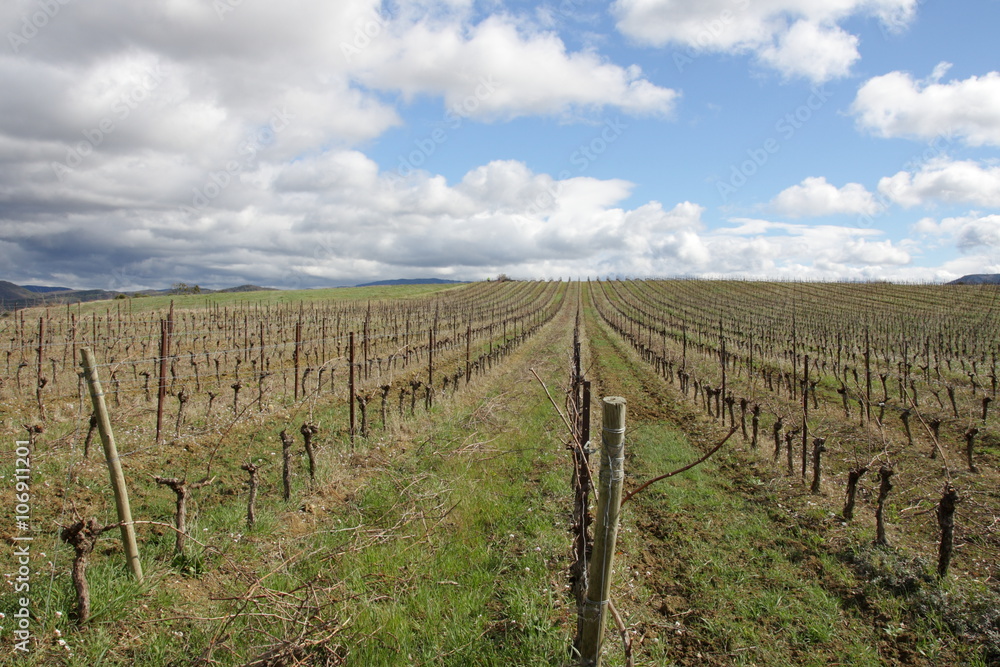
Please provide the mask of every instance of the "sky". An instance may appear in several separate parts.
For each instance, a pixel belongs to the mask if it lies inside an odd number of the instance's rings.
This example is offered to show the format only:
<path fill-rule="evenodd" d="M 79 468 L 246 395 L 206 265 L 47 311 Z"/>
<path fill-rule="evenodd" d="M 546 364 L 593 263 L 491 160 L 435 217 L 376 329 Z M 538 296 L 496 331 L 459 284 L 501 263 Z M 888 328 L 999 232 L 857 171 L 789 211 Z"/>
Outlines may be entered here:
<path fill-rule="evenodd" d="M 1000 273 L 1000 78 L 997 41 L 1000 0 L 647 0 L 522 2 L 431 0 L 3 0 L 0 13 L 0 278 L 11 282 L 128 291 L 189 283 L 213 289 L 249 283 L 282 288 L 324 287 L 398 278 L 484 279 L 502 274 L 522 279 L 653 278 L 674 277 L 942 282 L 971 273 Z"/>

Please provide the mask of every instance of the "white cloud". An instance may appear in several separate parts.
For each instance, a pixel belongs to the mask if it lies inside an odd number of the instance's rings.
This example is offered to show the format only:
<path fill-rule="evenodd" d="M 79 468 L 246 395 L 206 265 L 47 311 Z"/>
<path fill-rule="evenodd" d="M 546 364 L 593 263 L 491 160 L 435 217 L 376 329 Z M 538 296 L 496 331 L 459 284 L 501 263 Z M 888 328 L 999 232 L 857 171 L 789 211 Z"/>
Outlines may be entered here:
<path fill-rule="evenodd" d="M 170 175 L 171 162 L 149 164 L 146 171 L 129 174 L 110 161 L 106 181 L 123 178 L 116 191 L 109 184 L 89 208 L 81 206 L 89 171 L 67 183 L 66 197 L 75 212 L 68 216 L 37 212 L 27 221 L 0 217 L 4 256 L 17 256 L 22 265 L 45 265 L 65 276 L 88 276 L 83 285 L 112 288 L 160 286 L 181 280 L 214 287 L 253 281 L 285 288 L 419 275 L 481 279 L 501 271 L 525 277 L 607 275 L 658 276 L 734 273 L 764 277 L 828 278 L 905 266 L 910 255 L 872 230 L 741 220 L 726 228 L 709 231 L 701 219 L 706 209 L 690 201 L 667 207 L 654 201 L 629 210 L 620 206 L 631 194 L 632 184 L 622 180 L 581 177 L 558 179 L 532 171 L 522 162 L 502 159 L 471 169 L 455 185 L 436 175 L 418 171 L 405 178 L 382 170 L 362 152 L 346 149 L 305 156 L 291 163 L 260 160 L 253 168 L 233 179 L 218 195 L 193 208 L 182 175 L 166 178 L 164 186 L 152 191 L 132 187 L 153 173 Z M 108 269 L 97 281 L 90 272 L 96 263 Z M 31 194 L 21 194 L 25 208 L 35 205 Z M 80 227 L 91 231 L 81 238 Z"/>
<path fill-rule="evenodd" d="M 931 218 L 923 218 L 914 226 L 914 230 L 917 234 L 939 238 L 948 241 L 964 252 L 970 253 L 991 251 L 995 255 L 1000 249 L 1000 215 L 993 215 L 981 216 L 973 215 L 969 216 L 944 218 L 939 222 Z"/>
<path fill-rule="evenodd" d="M 1000 72 L 993 71 L 982 76 L 942 83 L 938 82 L 948 70 L 948 63 L 938 64 L 928 81 L 914 80 L 909 73 L 896 71 L 870 79 L 861 86 L 850 110 L 856 117 L 858 126 L 882 137 L 908 137 L 920 139 L 932 139 L 940 136 L 957 138 L 971 146 L 991 145 L 1000 147 Z"/>
<path fill-rule="evenodd" d="M 803 20 L 795 22 L 788 31 L 778 36 L 775 44 L 763 48 L 760 52 L 761 61 L 790 77 L 799 76 L 815 81 L 824 81 L 845 76 L 849 73 L 851 67 L 860 57 L 857 48 L 859 40 L 855 35 L 849 34 L 837 26 L 824 26 Z"/>
<path fill-rule="evenodd" d="M 841 214 L 860 214 L 871 215 L 879 211 L 879 206 L 876 202 L 874 196 L 859 183 L 849 183 L 839 189 L 827 182 L 824 177 L 808 177 L 799 184 L 788 188 L 779 193 L 771 203 L 778 212 L 791 217 L 814 217 Z"/>
<path fill-rule="evenodd" d="M 912 262 L 912 256 L 906 249 L 887 240 L 877 240 L 883 234 L 878 230 L 827 225 L 815 225 L 773 222 L 759 219 L 735 218 L 730 221 L 733 225 L 715 230 L 706 239 L 713 257 L 713 265 L 721 273 L 741 273 L 755 277 L 787 277 L 813 279 L 864 278 L 899 270 Z"/>
<path fill-rule="evenodd" d="M 473 26 L 454 21 L 419 21 L 411 25 L 394 26 L 394 38 L 375 41 L 358 55 L 358 77 L 368 85 L 401 92 L 409 98 L 428 93 L 442 95 L 448 108 L 460 116 L 507 119 L 528 114 L 564 115 L 595 108 L 616 107 L 627 113 L 646 115 L 666 115 L 673 110 L 678 92 L 651 84 L 637 66 L 623 67 L 611 63 L 590 51 L 569 53 L 559 35 L 522 25 L 506 16 L 492 16 Z"/>
<path fill-rule="evenodd" d="M 550 261 L 578 262 L 604 251 L 612 263 L 620 261 L 626 212 L 615 207 L 628 195 L 632 184 L 617 179 L 554 179 L 514 161 L 497 161 L 472 169 L 460 183 L 450 185 L 443 176 L 417 172 L 406 178 L 386 173 L 360 149 L 403 122 L 400 110 L 419 97 L 437 98 L 462 117 L 500 121 L 530 114 L 591 120 L 596 112 L 664 116 L 672 111 L 679 93 L 652 83 L 636 65 L 614 63 L 595 49 L 572 50 L 555 33 L 497 7 L 479 8 L 470 0 L 404 2 L 289 0 L 283 3 L 96 0 L 65 5 L 16 50 L 0 49 L 0 233 L 6 260 L 84 278 L 94 265 L 109 267 L 99 286 L 162 285 L 179 279 L 226 284 L 252 279 L 286 284 L 298 274 L 334 281 L 421 273 L 483 275 L 497 266 L 528 266 Z M 25 13 L 37 7 L 28 1 L 0 3 L 0 33 L 19 32 Z M 93 243 L 76 239 L 83 227 L 92 230 Z"/>
<path fill-rule="evenodd" d="M 617 0 L 613 7 L 619 31 L 639 42 L 659 47 L 671 44 L 691 52 L 747 53 L 756 55 L 762 63 L 790 77 L 803 77 L 819 82 L 846 75 L 859 57 L 857 36 L 846 32 L 839 23 L 856 16 L 874 16 L 892 31 L 906 26 L 914 15 L 918 0 L 769 0 L 765 2 L 746 0 L 707 0 L 703 2 L 684 2 L 680 0 Z"/>
<path fill-rule="evenodd" d="M 1000 208 L 1000 166 L 987 167 L 972 161 L 952 161 L 945 158 L 936 158 L 922 165 L 917 172 L 901 171 L 890 177 L 880 179 L 878 190 L 885 198 L 906 207 L 930 204 L 936 201 L 951 203 L 968 204 L 992 208 Z"/>

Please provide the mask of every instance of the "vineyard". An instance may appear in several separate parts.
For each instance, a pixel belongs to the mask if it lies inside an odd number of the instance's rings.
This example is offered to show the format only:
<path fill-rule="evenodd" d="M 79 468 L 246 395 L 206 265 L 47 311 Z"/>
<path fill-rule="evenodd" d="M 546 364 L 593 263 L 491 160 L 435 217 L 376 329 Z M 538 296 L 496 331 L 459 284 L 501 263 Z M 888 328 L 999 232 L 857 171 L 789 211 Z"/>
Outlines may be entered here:
<path fill-rule="evenodd" d="M 625 490 L 604 664 L 1000 664 L 1000 484 L 1000 405 L 996 405 L 1000 320 L 995 287 L 673 281 L 487 282 L 472 285 L 128 299 L 15 311 L 0 318 L 0 420 L 5 553 L 0 559 L 9 587 L 0 598 L 0 651 L 31 664 L 364 664 L 571 664 L 581 599 L 579 561 L 587 558 L 591 506 L 579 506 L 586 455 L 599 447 L 577 427 L 606 395 L 626 398 Z M 127 489 L 142 575 L 129 570 L 121 516 L 105 462 L 106 437 L 80 362 L 85 348 L 93 357 Z M 705 462 L 639 490 L 640 485 L 703 458 Z"/>

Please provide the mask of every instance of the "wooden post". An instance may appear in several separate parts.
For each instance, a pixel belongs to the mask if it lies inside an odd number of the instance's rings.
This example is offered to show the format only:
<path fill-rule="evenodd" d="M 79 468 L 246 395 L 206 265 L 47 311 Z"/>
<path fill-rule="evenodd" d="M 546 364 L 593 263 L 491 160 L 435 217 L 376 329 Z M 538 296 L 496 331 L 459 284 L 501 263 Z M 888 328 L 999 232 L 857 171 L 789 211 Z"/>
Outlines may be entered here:
<path fill-rule="evenodd" d="M 608 397 L 603 399 L 603 428 L 600 473 L 597 487 L 598 503 L 595 525 L 594 547 L 590 564 L 588 590 L 579 621 L 581 667 L 600 667 L 600 653 L 607 616 L 611 582 L 611 576 L 618 529 L 624 473 L 624 440 L 626 405 L 625 399 L 620 397 Z"/>
<path fill-rule="evenodd" d="M 40 418 L 43 422 L 46 421 L 46 415 L 45 408 L 42 396 L 42 391 L 47 383 L 47 379 L 43 375 L 43 365 L 45 330 L 45 317 L 39 318 L 37 357 L 36 397 Z M 56 375 L 53 371 L 53 379 Z"/>
<path fill-rule="evenodd" d="M 295 329 L 295 339 L 293 353 L 294 377 L 294 401 L 298 402 L 299 398 L 300 366 L 300 355 L 301 341 L 302 323 L 300 314 L 300 320 L 296 322 Z"/>
<path fill-rule="evenodd" d="M 258 487 L 258 482 L 256 474 L 259 467 L 252 462 L 248 462 L 240 467 L 249 473 L 249 494 L 247 516 L 247 525 L 248 529 L 252 529 L 256 523 L 255 504 Z"/>
<path fill-rule="evenodd" d="M 294 443 L 292 437 L 288 435 L 286 430 L 280 431 L 280 438 L 282 442 L 282 475 L 283 491 L 282 498 L 286 501 L 290 500 L 291 487 L 291 449 Z"/>
<path fill-rule="evenodd" d="M 349 342 L 349 391 L 348 395 L 349 411 L 349 431 L 350 441 L 353 447 L 355 439 L 356 430 L 355 395 L 355 333 L 350 331 Z"/>
<path fill-rule="evenodd" d="M 166 386 L 167 358 L 169 350 L 168 326 L 166 320 L 161 319 L 161 335 L 160 352 L 158 376 L 159 380 L 158 385 L 157 415 L 156 432 L 156 440 L 157 444 L 162 444 L 163 410 L 166 396 L 167 384 Z"/>
<path fill-rule="evenodd" d="M 364 379 L 368 381 L 370 372 L 369 357 L 370 322 L 371 314 L 371 302 L 369 299 L 366 314 L 363 326 L 363 338 L 362 342 L 363 346 L 364 362 Z"/>
<path fill-rule="evenodd" d="M 722 323 L 720 319 L 720 356 L 722 380 L 719 398 L 724 402 L 727 396 L 727 361 L 726 342 L 722 332 Z M 722 423 L 725 424 L 725 415 L 723 410 L 718 410 L 719 414 L 717 415 Z M 717 408 L 720 406 L 717 402 Z"/>
<path fill-rule="evenodd" d="M 808 441 L 808 413 L 809 409 L 808 402 L 809 380 L 809 354 L 804 356 L 805 361 L 804 366 L 804 378 L 802 388 L 802 454 L 801 475 L 805 480 L 807 472 L 808 450 L 807 439 Z"/>
<path fill-rule="evenodd" d="M 945 487 L 944 494 L 937 509 L 938 521 L 941 532 L 941 537 L 939 547 L 939 555 L 937 571 L 938 576 L 942 578 L 947 575 L 953 552 L 954 516 L 959 497 L 956 489 L 948 482 Z"/>
<path fill-rule="evenodd" d="M 40 382 L 43 376 L 43 362 L 44 350 L 45 328 L 45 321 L 44 317 L 39 317 L 38 333 L 38 345 L 36 349 L 37 355 L 37 380 Z"/>
<path fill-rule="evenodd" d="M 142 581 L 143 577 L 124 476 L 119 459 L 109 416 L 105 405 L 104 396 L 96 370 L 93 354 L 89 347 L 83 347 L 81 351 L 81 359 L 98 423 L 98 430 L 103 443 L 106 460 L 109 468 L 110 478 L 114 493 L 117 512 L 121 528 L 122 539 L 129 567 L 137 580 Z"/>
<path fill-rule="evenodd" d="M 870 332 L 866 325 L 865 332 L 865 349 L 864 353 L 865 371 L 865 380 L 866 384 L 864 400 L 865 404 L 865 417 L 870 424 L 871 418 L 871 399 L 872 383 L 870 361 Z"/>
<path fill-rule="evenodd" d="M 429 410 L 432 406 L 433 396 L 432 398 L 433 384 L 433 373 L 434 369 L 433 365 L 435 338 L 435 331 L 432 327 L 429 332 L 428 361 L 428 380 L 427 384 L 426 409 Z"/>

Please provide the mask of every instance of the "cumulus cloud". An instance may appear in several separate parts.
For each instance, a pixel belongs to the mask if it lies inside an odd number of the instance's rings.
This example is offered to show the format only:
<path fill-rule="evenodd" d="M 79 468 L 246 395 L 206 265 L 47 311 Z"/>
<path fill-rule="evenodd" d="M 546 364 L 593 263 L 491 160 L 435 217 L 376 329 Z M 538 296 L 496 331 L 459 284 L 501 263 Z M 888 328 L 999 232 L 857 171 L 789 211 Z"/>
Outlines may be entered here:
<path fill-rule="evenodd" d="M 755 55 L 761 63 L 791 77 L 802 77 L 818 82 L 845 76 L 859 57 L 857 36 L 846 32 L 839 24 L 854 16 L 875 16 L 890 30 L 897 30 L 907 25 L 915 13 L 918 0 L 840 0 L 833 2 L 818 0 L 775 0 L 763 3 L 746 0 L 711 0 L 696 3 L 677 0 L 617 0 L 613 7 L 619 30 L 636 41 L 658 47 L 672 45 L 693 52 L 746 53 Z"/>
<path fill-rule="evenodd" d="M 702 271 L 710 260 L 699 237 L 702 207 L 686 202 L 667 210 L 655 202 L 631 211 L 617 207 L 630 193 L 632 185 L 622 180 L 575 177 L 560 179 L 530 171 L 522 162 L 501 159 L 473 169 L 452 186 L 440 176 L 418 171 L 405 178 L 380 170 L 375 162 L 356 150 L 345 149 L 307 156 L 293 162 L 259 160 L 252 170 L 233 175 L 216 196 L 211 177 L 202 189 L 202 199 L 192 204 L 182 188 L 164 188 L 154 201 L 131 197 L 126 188 L 83 209 L 75 181 L 67 186 L 67 198 L 76 197 L 76 212 L 68 216 L 38 207 L 24 220 L 0 215 L 1 256 L 18 257 L 20 265 L 43 265 L 55 274 L 84 280 L 95 265 L 108 268 L 93 286 L 120 289 L 156 286 L 198 275 L 206 286 L 255 281 L 285 287 L 333 284 L 390 276 L 428 275 L 482 278 L 501 270 L 533 276 L 532 271 L 619 272 L 641 266 L 648 274 L 662 274 L 679 265 Z M 32 203 L 30 195 L 22 195 L 26 211 Z M 89 229 L 81 241 L 79 229 Z"/>
<path fill-rule="evenodd" d="M 914 230 L 917 234 L 933 237 L 952 243 L 965 253 L 993 251 L 994 255 L 1000 248 L 1000 215 L 973 216 L 948 217 L 938 221 L 931 218 L 923 218 L 914 226 Z"/>
<path fill-rule="evenodd" d="M 941 136 L 958 139 L 971 146 L 1000 146 L 1000 72 L 995 71 L 963 80 L 953 80 L 946 83 L 940 83 L 949 66 L 946 62 L 938 65 L 928 80 L 915 80 L 910 73 L 896 71 L 870 79 L 861 86 L 851 108 L 859 127 L 882 137 L 907 137 L 919 139 L 931 139 Z"/>
<path fill-rule="evenodd" d="M 787 31 L 777 36 L 776 42 L 761 49 L 759 54 L 762 62 L 790 77 L 797 76 L 816 81 L 824 81 L 845 76 L 849 73 L 851 67 L 860 57 L 857 48 L 859 39 L 836 26 L 825 26 L 799 19 Z"/>
<path fill-rule="evenodd" d="M 571 114 L 577 111 L 610 106 L 632 114 L 647 115 L 666 115 L 672 111 L 678 96 L 676 91 L 654 85 L 645 79 L 637 66 L 623 67 L 609 62 L 590 51 L 569 53 L 558 34 L 520 25 L 508 16 L 490 16 L 478 24 L 468 26 L 456 21 L 421 21 L 394 29 L 396 38 L 377 40 L 357 55 L 360 80 L 377 88 L 400 91 L 408 98 L 429 93 L 442 95 L 449 110 L 459 116 L 492 119 L 507 119 L 528 114 Z"/>
<path fill-rule="evenodd" d="M 502 272 L 520 276 L 673 275 L 821 278 L 899 276 L 912 269 L 912 246 L 888 240 L 873 230 L 740 219 L 712 229 L 696 201 L 632 202 L 634 184 L 623 179 L 541 174 L 519 159 L 480 160 L 447 177 L 410 167 L 390 172 L 365 153 L 380 137 L 403 124 L 402 108 L 438 99 L 453 117 L 493 123 L 533 114 L 569 121 L 598 115 L 669 116 L 679 93 L 653 83 L 637 66 L 611 61 L 596 48 L 571 49 L 546 22 L 464 0 L 407 2 L 290 0 L 282 3 L 93 0 L 64 4 L 42 29 L 0 56 L 0 263 L 38 281 L 114 289 L 161 287 L 180 280 L 215 287 L 251 282 L 287 287 L 341 284 L 376 278 L 430 276 L 476 279 Z M 622 0 L 615 6 L 621 30 L 643 41 L 711 51 L 748 53 L 784 74 L 819 81 L 845 75 L 857 57 L 857 38 L 845 28 L 847 18 L 868 15 L 893 25 L 906 25 L 916 0 L 787 0 L 680 3 L 663 0 Z M 900 203 L 937 199 L 993 206 L 997 174 L 991 165 L 941 166 L 894 175 Z M 873 195 L 854 182 L 838 187 L 814 177 L 781 192 L 772 204 L 791 217 L 873 212 Z M 954 232 L 955 243 L 970 252 L 994 247 L 988 217 Z M 16 35 L 34 0 L 0 4 L 0 25 Z"/>
<path fill-rule="evenodd" d="M 953 161 L 946 158 L 937 158 L 923 164 L 917 172 L 901 171 L 892 176 L 881 178 L 878 187 L 879 193 L 889 200 L 906 207 L 918 206 L 936 202 L 967 204 L 992 208 L 1000 208 L 1000 167 L 983 165 L 974 161 Z"/>
<path fill-rule="evenodd" d="M 882 233 L 878 230 L 827 225 L 814 225 L 776 222 L 758 219 L 734 218 L 734 226 L 718 229 L 712 236 L 733 245 L 741 240 L 752 239 L 757 242 L 759 251 L 770 260 L 775 269 L 791 266 L 807 275 L 820 276 L 840 270 L 846 275 L 854 273 L 861 267 L 870 268 L 907 265 L 912 259 L 908 251 L 886 239 L 878 240 Z"/>
<path fill-rule="evenodd" d="M 0 3 L 0 32 L 11 42 L 0 53 L 0 255 L 6 266 L 35 267 L 88 286 L 94 265 L 108 268 L 96 281 L 103 287 L 158 287 L 180 280 L 220 284 L 258 280 L 282 285 L 420 273 L 483 276 L 497 268 L 592 257 L 598 247 L 614 262 L 626 213 L 616 208 L 632 186 L 618 179 L 557 179 L 529 171 L 521 162 L 499 161 L 474 168 L 458 183 L 411 169 L 408 177 L 386 173 L 361 150 L 403 121 L 399 110 L 415 98 L 437 98 L 457 117 L 482 121 L 505 120 L 528 114 L 590 120 L 598 112 L 661 117 L 671 113 L 679 93 L 652 83 L 636 65 L 614 63 L 595 49 L 574 50 L 528 16 L 478 11 L 471 1 L 383 3 L 377 0 L 293 0 L 283 3 L 94 0 L 86 3 L 55 3 L 40 26 L 31 24 L 37 2 Z"/>
<path fill-rule="evenodd" d="M 872 230 L 743 220 L 713 231 L 703 223 L 704 207 L 691 201 L 668 206 L 654 201 L 630 209 L 620 206 L 632 193 L 631 182 L 582 176 L 559 178 L 534 172 L 518 160 L 498 160 L 473 168 L 452 185 L 439 175 L 418 171 L 404 178 L 384 170 L 358 150 L 345 149 L 306 156 L 292 162 L 267 160 L 264 151 L 252 170 L 234 175 L 221 193 L 192 205 L 178 179 L 143 198 L 126 184 L 81 208 L 82 191 L 69 182 L 66 197 L 75 199 L 72 213 L 53 213 L 22 193 L 25 208 L 32 211 L 20 219 L 0 216 L 0 259 L 15 258 L 21 266 L 40 265 L 69 283 L 120 290 L 160 286 L 195 276 L 204 286 L 224 286 L 251 281 L 281 287 L 299 287 L 418 275 L 475 279 L 503 272 L 524 277 L 607 275 L 658 276 L 734 273 L 759 276 L 833 277 L 838 270 L 848 276 L 907 264 L 910 255 Z M 105 274 L 93 276 L 93 266 L 105 266 Z"/>
<path fill-rule="evenodd" d="M 859 183 L 849 183 L 839 189 L 826 181 L 825 177 L 808 177 L 799 184 L 785 189 L 772 200 L 771 205 L 778 212 L 791 217 L 814 217 L 841 214 L 860 214 L 871 215 L 877 212 L 880 208 L 873 195 Z"/>

